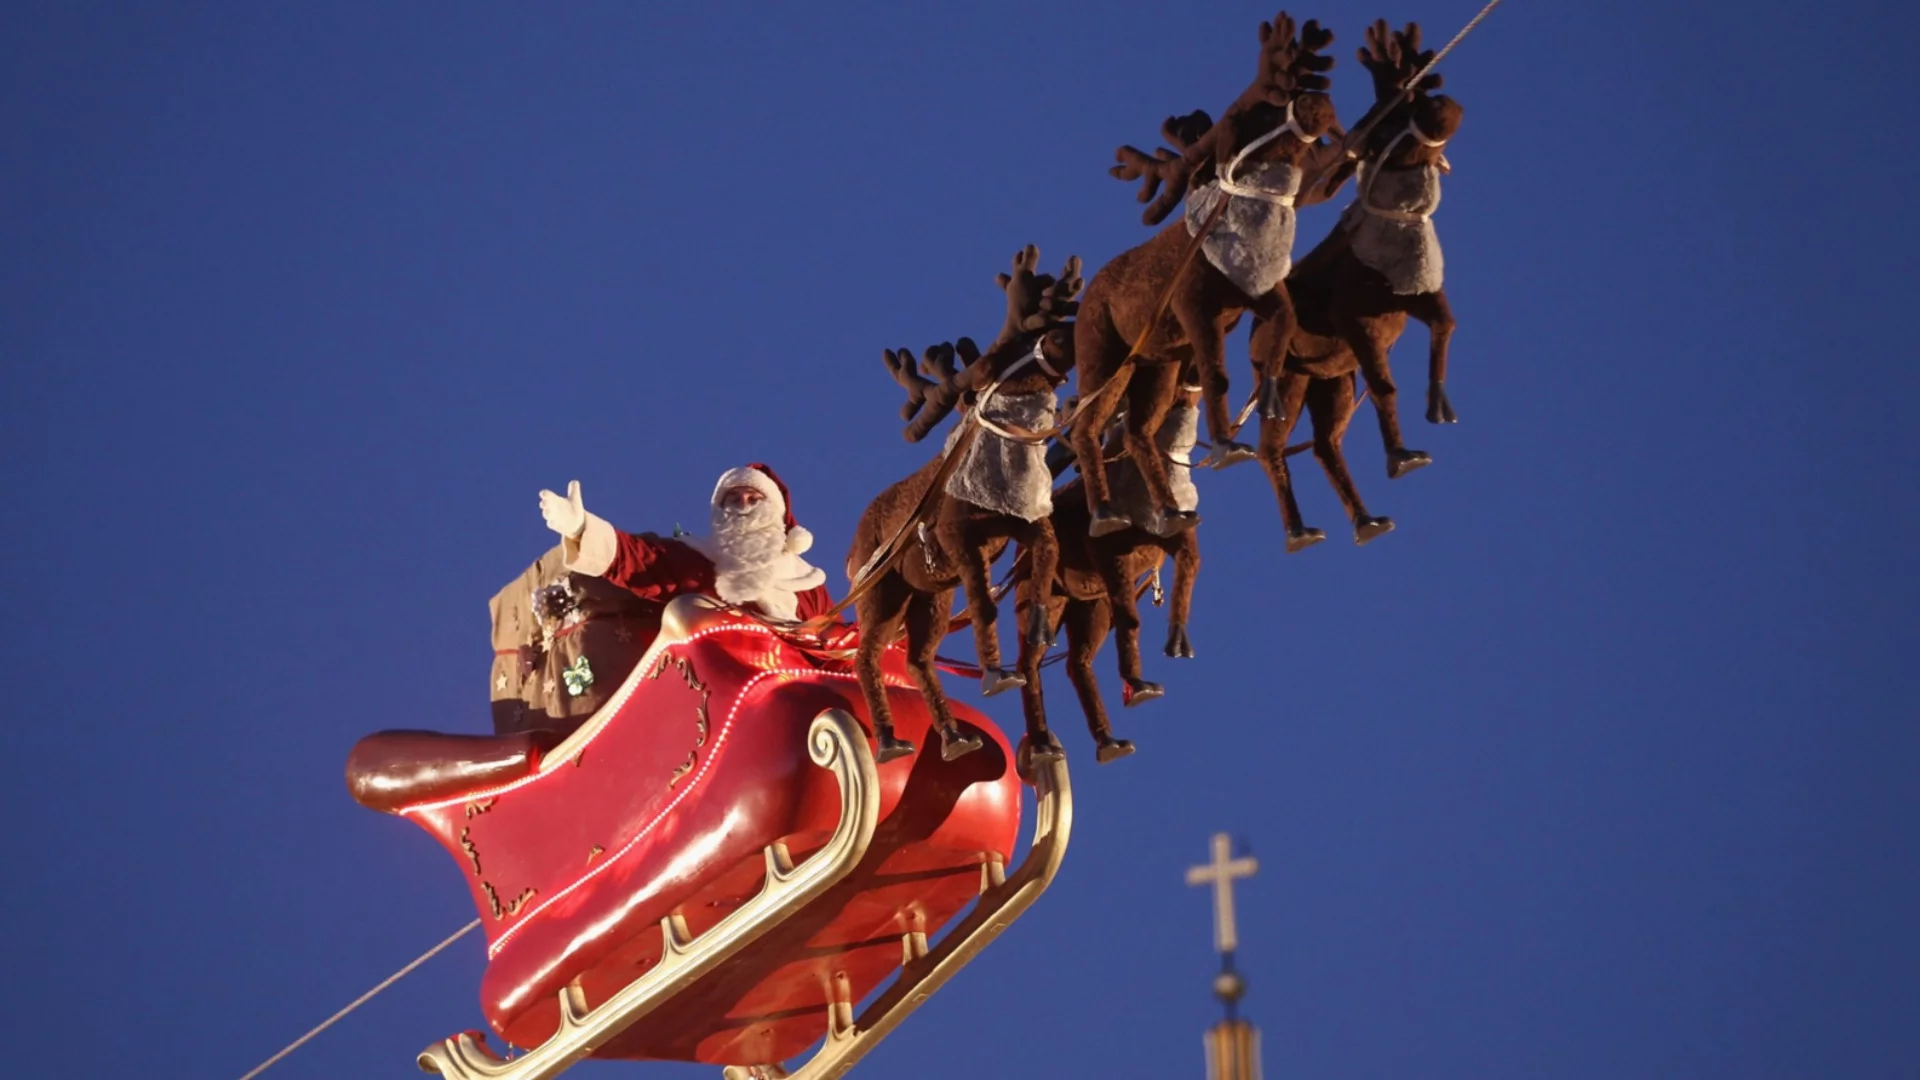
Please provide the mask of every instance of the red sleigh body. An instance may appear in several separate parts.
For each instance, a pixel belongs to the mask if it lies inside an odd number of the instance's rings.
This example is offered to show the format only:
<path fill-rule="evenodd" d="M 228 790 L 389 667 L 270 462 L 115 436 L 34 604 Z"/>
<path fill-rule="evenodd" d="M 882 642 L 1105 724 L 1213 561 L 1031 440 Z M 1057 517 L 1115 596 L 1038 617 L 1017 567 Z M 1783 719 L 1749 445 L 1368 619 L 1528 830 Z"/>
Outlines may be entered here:
<path fill-rule="evenodd" d="M 391 731 L 362 740 L 349 764 L 349 781 L 362 803 L 412 819 L 437 838 L 462 868 L 487 933 L 489 962 L 481 987 L 482 1011 L 495 1034 L 518 1046 L 566 1043 L 550 1076 L 576 1057 L 676 1059 L 751 1066 L 782 1062 L 828 1034 L 843 1040 L 854 1027 L 850 1008 L 895 971 L 943 980 L 999 927 L 983 927 L 951 957 L 928 956 L 927 937 L 974 901 L 1029 904 L 1059 862 L 1055 852 L 1038 883 L 1003 880 L 1018 830 L 1020 791 L 1009 746 L 994 725 L 955 702 L 956 718 L 987 736 L 984 748 L 952 762 L 942 761 L 924 701 L 903 675 L 897 650 L 890 653 L 885 674 L 898 733 L 928 750 L 874 767 L 859 689 L 851 672 L 809 657 L 756 621 L 691 598 L 675 602 L 650 653 L 593 718 L 557 746 L 533 736 L 465 737 Z M 509 1075 L 508 1067 L 470 1035 L 422 1055 L 422 1066 L 453 1075 Z M 622 1010 L 633 1018 L 609 1023 L 604 1014 Z"/>

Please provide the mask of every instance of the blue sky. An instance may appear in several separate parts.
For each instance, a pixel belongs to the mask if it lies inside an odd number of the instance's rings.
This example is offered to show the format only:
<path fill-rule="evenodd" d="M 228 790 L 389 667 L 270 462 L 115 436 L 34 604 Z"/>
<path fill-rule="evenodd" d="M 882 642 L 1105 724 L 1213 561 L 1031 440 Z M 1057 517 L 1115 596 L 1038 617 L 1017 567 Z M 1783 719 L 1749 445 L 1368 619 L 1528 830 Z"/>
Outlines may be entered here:
<path fill-rule="evenodd" d="M 16 777 L 0 797 L 11 840 L 0 918 L 13 1076 L 237 1076 L 473 915 L 452 862 L 418 830 L 353 805 L 339 774 L 353 740 L 380 727 L 486 728 L 487 598 L 548 545 L 534 494 L 580 478 L 588 507 L 632 529 L 698 525 L 714 475 L 748 459 L 779 467 L 833 577 L 862 505 L 932 451 L 902 443 L 880 349 L 993 332 L 1001 306 L 991 278 L 1024 242 L 1097 265 L 1146 237 L 1130 189 L 1103 174 L 1120 142 L 1148 145 L 1163 115 L 1229 102 L 1250 73 L 1261 6 L 1115 3 L 919 5 L 46 5 L 12 11 L 0 40 L 0 333 L 5 625 Z M 1512 0 L 1443 69 L 1466 112 L 1438 220 L 1455 314 L 1451 429 L 1406 419 L 1434 466 L 1389 484 L 1368 416 L 1348 443 L 1362 493 L 1399 531 L 1357 550 L 1317 469 L 1295 470 L 1307 516 L 1331 542 L 1286 558 L 1274 501 L 1255 465 L 1201 476 L 1204 560 L 1188 662 L 1148 657 L 1169 698 L 1115 717 L 1142 752 L 1096 771 L 1062 681 L 1055 720 L 1079 761 L 1077 838 L 1053 893 L 863 1065 L 862 1076 L 1199 1076 L 1212 960 L 1206 895 L 1181 881 L 1217 829 L 1245 836 L 1263 869 L 1241 892 L 1243 958 L 1270 1077 L 1908 1077 L 1920 1064 L 1920 725 L 1915 724 L 1916 371 L 1905 317 L 1916 273 L 1915 152 L 1902 53 L 1920 21 L 1895 5 L 1551 4 Z M 465 941 L 267 1075 L 405 1077 L 425 1043 L 476 1023 L 481 946 Z M 1371 96 L 1352 52 L 1371 18 L 1419 19 L 1441 40 L 1479 5 L 1437 0 L 1416 8 L 1301 8 L 1337 30 L 1334 99 L 1350 121 Z M 1401 382 L 1418 401 L 1425 341 L 1416 328 L 1397 353 Z M 710 1068 L 582 1066 L 582 1076 L 712 1076 Z M 1302 245 L 1324 234 L 1338 205 L 1304 214 Z M 1011 695 L 986 709 L 1017 729 Z"/>

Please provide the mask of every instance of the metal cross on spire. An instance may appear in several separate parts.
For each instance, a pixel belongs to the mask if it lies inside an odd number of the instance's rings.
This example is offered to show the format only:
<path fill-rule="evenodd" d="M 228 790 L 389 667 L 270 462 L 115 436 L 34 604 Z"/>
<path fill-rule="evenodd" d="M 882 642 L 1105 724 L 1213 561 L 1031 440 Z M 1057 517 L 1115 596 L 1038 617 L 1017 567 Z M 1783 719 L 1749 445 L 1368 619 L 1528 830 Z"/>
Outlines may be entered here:
<path fill-rule="evenodd" d="M 1216 833 L 1212 838 L 1212 857 L 1209 864 L 1188 868 L 1186 881 L 1191 886 L 1212 885 L 1214 890 L 1215 912 L 1215 940 L 1217 951 L 1230 955 L 1237 948 L 1237 939 L 1232 886 L 1234 880 L 1250 877 L 1257 871 L 1258 863 L 1252 856 L 1233 857 L 1231 837 L 1224 833 Z"/>

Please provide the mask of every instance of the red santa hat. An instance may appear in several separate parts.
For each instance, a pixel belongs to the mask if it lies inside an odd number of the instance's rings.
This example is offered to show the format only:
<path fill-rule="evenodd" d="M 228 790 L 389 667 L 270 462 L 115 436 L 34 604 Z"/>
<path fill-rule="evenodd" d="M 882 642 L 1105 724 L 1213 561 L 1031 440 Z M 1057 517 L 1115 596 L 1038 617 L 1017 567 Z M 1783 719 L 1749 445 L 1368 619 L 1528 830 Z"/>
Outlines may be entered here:
<path fill-rule="evenodd" d="M 717 506 L 724 492 L 735 487 L 747 487 L 758 491 L 780 511 L 785 529 L 785 551 L 797 555 L 805 552 L 812 546 L 813 536 L 810 531 L 798 525 L 792 510 L 790 494 L 786 485 L 768 465 L 756 462 L 724 472 L 715 487 L 712 502 Z"/>

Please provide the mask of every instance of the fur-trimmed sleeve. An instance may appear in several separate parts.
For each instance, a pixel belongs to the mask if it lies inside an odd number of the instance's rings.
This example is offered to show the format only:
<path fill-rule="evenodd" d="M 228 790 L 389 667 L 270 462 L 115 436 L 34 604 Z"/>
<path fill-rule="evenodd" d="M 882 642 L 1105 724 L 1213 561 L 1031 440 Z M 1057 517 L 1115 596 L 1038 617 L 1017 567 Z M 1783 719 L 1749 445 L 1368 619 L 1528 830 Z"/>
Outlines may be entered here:
<path fill-rule="evenodd" d="M 798 594 L 796 612 L 797 618 L 803 621 L 818 616 L 831 613 L 834 609 L 830 595 L 825 585 L 820 585 Z"/>
<path fill-rule="evenodd" d="M 708 558 L 685 543 L 648 533 L 632 534 L 617 530 L 590 515 L 588 529 L 581 539 L 579 565 L 569 564 L 569 569 L 597 575 L 645 599 L 663 601 L 688 592 L 712 592 L 714 585 L 714 566 Z"/>

